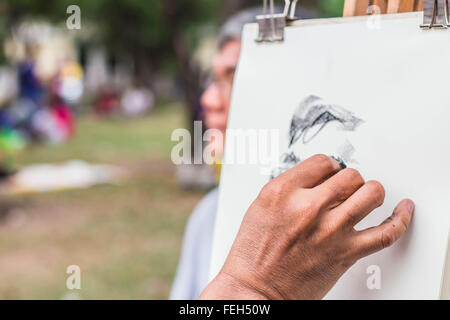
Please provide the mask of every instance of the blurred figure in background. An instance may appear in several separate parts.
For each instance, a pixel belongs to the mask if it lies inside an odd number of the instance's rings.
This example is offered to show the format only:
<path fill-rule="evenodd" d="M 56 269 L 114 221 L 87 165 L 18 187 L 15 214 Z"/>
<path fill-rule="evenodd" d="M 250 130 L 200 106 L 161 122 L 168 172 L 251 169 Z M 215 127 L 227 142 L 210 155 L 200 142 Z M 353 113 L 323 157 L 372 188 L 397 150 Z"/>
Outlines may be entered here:
<path fill-rule="evenodd" d="M 74 118 L 72 110 L 77 107 L 81 100 L 83 93 L 83 71 L 81 66 L 77 61 L 76 47 L 72 38 L 61 29 L 41 20 L 25 19 L 13 26 L 5 42 L 5 54 L 13 68 L 17 67 L 18 96 L 1 110 L 0 121 L 0 129 L 4 132 L 8 132 L 9 136 L 16 135 L 22 142 L 23 146 L 38 142 L 47 142 L 53 144 L 65 142 L 74 135 Z"/>
<path fill-rule="evenodd" d="M 19 64 L 19 77 L 20 97 L 29 100 L 35 104 L 36 106 L 40 106 L 43 102 L 44 96 L 44 89 L 43 85 L 41 81 L 38 77 L 36 73 L 36 66 L 35 62 L 37 54 L 36 52 L 38 49 L 35 45 L 27 44 L 25 46 L 26 56 L 25 60 Z"/>
<path fill-rule="evenodd" d="M 186 227 L 182 251 L 176 277 L 173 286 L 170 299 L 179 300 L 188 300 L 197 299 L 208 283 L 210 261 L 212 246 L 214 227 L 216 217 L 218 200 L 218 189 L 216 188 L 206 195 L 193 212 Z M 220 130 L 225 138 L 234 76 L 239 59 L 241 46 L 241 36 L 244 25 L 248 23 L 256 22 L 256 16 L 262 13 L 262 9 L 247 9 L 231 17 L 223 26 L 218 39 L 218 51 L 213 61 L 212 74 L 212 80 L 201 99 L 201 103 L 204 109 L 205 123 L 207 128 Z M 220 157 L 224 150 L 224 141 L 214 141 L 216 156 Z M 313 15 L 298 10 L 297 15 L 302 18 L 312 18 Z"/>
<path fill-rule="evenodd" d="M 117 112 L 120 107 L 120 96 L 112 86 L 106 86 L 102 89 L 101 89 L 95 104 L 95 109 L 98 115 L 103 116 L 109 116 Z"/>
<path fill-rule="evenodd" d="M 130 117 L 137 117 L 145 115 L 153 109 L 155 101 L 155 97 L 152 91 L 144 87 L 140 86 L 136 86 L 131 88 L 126 89 L 122 95 L 121 102 L 121 111 L 125 116 Z"/>
<path fill-rule="evenodd" d="M 52 78 L 51 83 L 47 92 L 47 98 L 48 108 L 42 108 L 33 116 L 32 123 L 33 129 L 38 139 L 46 141 L 52 144 L 56 144 L 64 142 L 71 138 L 75 132 L 75 124 L 74 113 L 83 94 L 83 71 L 79 63 L 71 59 L 67 59 L 63 64 L 56 75 Z"/>

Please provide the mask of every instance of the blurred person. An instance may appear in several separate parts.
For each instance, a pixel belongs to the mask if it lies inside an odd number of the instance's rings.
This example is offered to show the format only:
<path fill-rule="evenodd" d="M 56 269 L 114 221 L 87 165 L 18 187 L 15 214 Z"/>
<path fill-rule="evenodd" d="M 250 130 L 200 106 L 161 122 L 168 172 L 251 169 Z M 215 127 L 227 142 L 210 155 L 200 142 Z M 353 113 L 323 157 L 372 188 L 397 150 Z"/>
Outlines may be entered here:
<path fill-rule="evenodd" d="M 81 66 L 76 60 L 69 59 L 64 62 L 58 73 L 57 78 L 55 81 L 57 86 L 56 93 L 66 104 L 70 105 L 72 109 L 76 109 L 76 106 L 82 97 L 83 93 L 83 70 Z"/>
<path fill-rule="evenodd" d="M 76 61 L 69 59 L 63 63 L 56 74 L 49 80 L 49 84 L 47 92 L 47 105 L 41 108 L 33 114 L 31 121 L 31 126 L 34 137 L 39 141 L 43 141 L 52 144 L 60 144 L 70 139 L 75 133 L 75 124 L 74 109 L 82 94 L 82 77 L 83 73 L 80 65 Z"/>
<path fill-rule="evenodd" d="M 110 116 L 119 110 L 120 106 L 120 98 L 118 93 L 114 89 L 109 86 L 105 86 L 105 88 L 101 89 L 98 95 L 95 105 L 95 110 L 99 115 L 104 116 Z"/>
<path fill-rule="evenodd" d="M 58 99 L 53 101 L 51 107 L 42 108 L 33 115 L 31 122 L 31 126 L 36 139 L 39 141 L 43 141 L 50 144 L 60 144 L 66 141 L 72 137 L 74 133 L 74 119 L 73 114 L 69 106 L 67 106 L 62 100 Z"/>
<path fill-rule="evenodd" d="M 149 112 L 153 109 L 155 100 L 154 94 L 151 90 L 144 87 L 137 86 L 129 88 L 122 94 L 121 103 L 121 108 L 122 112 L 125 116 L 132 117 L 136 117 L 141 116 Z"/>
<path fill-rule="evenodd" d="M 37 73 L 36 61 L 39 49 L 39 46 L 31 44 L 25 44 L 25 59 L 18 64 L 18 72 L 19 95 L 7 112 L 13 128 L 21 132 L 26 139 L 33 140 L 33 133 L 31 127 L 31 122 L 34 116 L 42 107 L 46 98 L 46 91 L 42 80 Z"/>
<path fill-rule="evenodd" d="M 26 59 L 19 64 L 19 94 L 21 98 L 28 99 L 32 101 L 36 106 L 40 106 L 42 104 L 45 94 L 44 87 L 36 72 L 36 53 L 38 49 L 36 46 L 31 45 L 27 44 L 25 48 L 26 54 Z"/>
<path fill-rule="evenodd" d="M 218 200 L 218 189 L 216 188 L 204 197 L 191 215 L 186 228 L 180 260 L 177 272 L 169 299 L 180 300 L 190 300 L 198 298 L 208 282 L 214 227 L 216 217 Z M 212 71 L 213 75 L 211 83 L 201 97 L 201 103 L 204 109 L 205 126 L 210 129 L 219 129 L 225 138 L 231 99 L 231 94 L 234 75 L 239 59 L 241 47 L 241 36 L 244 25 L 248 23 L 256 22 L 256 16 L 262 13 L 262 9 L 253 8 L 242 11 L 231 17 L 223 26 L 219 35 L 218 44 L 218 51 L 213 60 Z M 216 156 L 222 156 L 224 149 L 224 141 L 213 140 Z M 298 9 L 297 15 L 302 18 L 312 18 L 313 14 Z"/>
<path fill-rule="evenodd" d="M 13 101 L 18 93 L 18 76 L 17 71 L 15 67 L 4 66 L 0 66 L 0 109 L 3 109 Z"/>

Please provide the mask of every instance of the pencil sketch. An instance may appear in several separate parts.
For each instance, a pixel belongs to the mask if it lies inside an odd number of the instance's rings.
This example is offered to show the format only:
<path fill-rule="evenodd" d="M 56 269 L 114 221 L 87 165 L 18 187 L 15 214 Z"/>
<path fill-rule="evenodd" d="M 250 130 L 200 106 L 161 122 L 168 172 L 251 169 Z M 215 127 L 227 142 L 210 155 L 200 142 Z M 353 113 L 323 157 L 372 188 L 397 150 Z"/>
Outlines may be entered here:
<path fill-rule="evenodd" d="M 272 171 L 272 179 L 288 170 L 309 156 L 306 151 L 308 145 L 312 144 L 316 137 L 323 132 L 326 127 L 333 123 L 337 124 L 337 129 L 343 131 L 355 131 L 360 124 L 364 121 L 357 117 L 351 112 L 337 105 L 332 104 L 328 104 L 319 97 L 314 95 L 310 95 L 303 100 L 295 111 L 292 118 L 289 131 L 289 141 L 288 150 L 282 154 L 279 167 Z M 344 136 L 341 141 L 338 141 L 329 155 L 339 161 L 344 168 L 350 163 L 355 162 L 353 155 L 355 150 L 352 144 Z M 336 139 L 337 133 L 332 131 L 332 138 L 330 135 L 329 139 Z M 323 154 L 331 150 L 323 150 Z"/>

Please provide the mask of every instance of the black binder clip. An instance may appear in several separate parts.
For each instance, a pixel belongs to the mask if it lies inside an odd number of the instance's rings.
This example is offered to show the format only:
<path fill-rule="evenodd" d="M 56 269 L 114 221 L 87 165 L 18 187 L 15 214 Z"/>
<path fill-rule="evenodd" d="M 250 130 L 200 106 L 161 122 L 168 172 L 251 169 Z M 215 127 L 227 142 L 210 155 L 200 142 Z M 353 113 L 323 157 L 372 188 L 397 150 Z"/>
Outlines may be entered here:
<path fill-rule="evenodd" d="M 423 0 L 424 10 L 424 23 L 420 27 L 424 29 L 441 28 L 447 28 L 450 26 L 449 19 L 449 5 L 448 0 Z"/>

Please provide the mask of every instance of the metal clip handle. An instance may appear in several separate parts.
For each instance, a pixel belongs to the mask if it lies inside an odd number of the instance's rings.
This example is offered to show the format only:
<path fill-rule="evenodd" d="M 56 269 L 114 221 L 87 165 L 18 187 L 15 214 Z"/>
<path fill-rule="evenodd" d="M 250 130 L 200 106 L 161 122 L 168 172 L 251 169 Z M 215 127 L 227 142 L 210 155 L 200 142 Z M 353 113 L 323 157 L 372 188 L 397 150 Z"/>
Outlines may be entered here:
<path fill-rule="evenodd" d="M 424 23 L 420 27 L 424 29 L 441 28 L 446 28 L 450 27 L 449 12 L 449 5 L 448 0 L 423 0 L 424 8 Z"/>
<path fill-rule="evenodd" d="M 263 0 L 263 15 L 257 16 L 257 21 L 259 25 L 259 33 L 256 42 L 265 42 L 284 41 L 284 31 L 287 22 L 293 21 L 298 19 L 295 15 L 296 7 L 298 0 L 285 0 L 285 6 L 283 14 L 274 14 L 274 0 L 270 0 L 270 14 L 267 13 L 268 7 L 267 0 Z"/>
<path fill-rule="evenodd" d="M 256 18 L 259 25 L 259 33 L 256 42 L 265 42 L 284 41 L 284 30 L 286 23 L 286 17 L 282 14 L 274 14 L 274 0 L 270 0 L 270 14 L 267 13 L 267 6 L 268 8 L 267 0 L 263 0 L 263 15 L 257 16 Z"/>
<path fill-rule="evenodd" d="M 298 0 L 285 0 L 285 5 L 284 14 L 286 18 L 287 21 L 291 21 L 298 20 L 298 19 L 295 15 L 296 7 Z"/>

